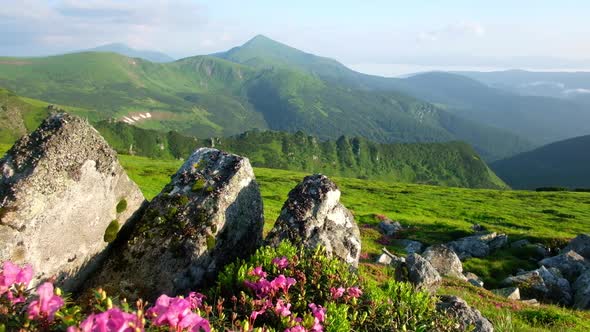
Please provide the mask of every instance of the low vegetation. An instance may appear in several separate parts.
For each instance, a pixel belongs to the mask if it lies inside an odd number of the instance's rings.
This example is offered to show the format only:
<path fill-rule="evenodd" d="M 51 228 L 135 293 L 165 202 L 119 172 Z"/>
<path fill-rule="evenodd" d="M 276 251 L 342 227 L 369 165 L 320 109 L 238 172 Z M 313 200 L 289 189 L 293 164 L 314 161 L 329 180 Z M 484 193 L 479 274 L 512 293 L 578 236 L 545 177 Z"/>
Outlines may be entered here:
<path fill-rule="evenodd" d="M 343 192 L 342 201 L 354 214 L 361 228 L 363 248 L 360 270 L 361 280 L 382 289 L 392 279 L 393 271 L 373 263 L 381 248 L 385 247 L 396 254 L 403 254 L 394 238 L 383 238 L 376 228 L 381 216 L 387 216 L 409 227 L 402 236 L 431 244 L 446 242 L 471 233 L 471 225 L 478 224 L 490 230 L 508 234 L 511 240 L 526 238 L 534 242 L 541 242 L 551 247 L 558 247 L 577 234 L 586 232 L 590 225 L 590 193 L 578 192 L 546 192 L 479 190 L 407 184 L 399 184 L 335 177 L 335 181 Z M 590 314 L 549 305 L 533 307 L 501 298 L 486 290 L 455 280 L 447 279 L 439 292 L 461 296 L 489 317 L 499 331 L 559 331 L 564 330 L 585 331 L 590 328 Z M 266 232 L 271 228 L 289 192 L 306 174 L 290 171 L 256 168 L 255 173 L 260 184 L 265 206 Z M 120 159 L 131 178 L 137 182 L 148 199 L 158 194 L 182 162 L 157 160 L 142 157 L 121 155 Z M 481 276 L 487 284 L 494 285 L 504 276 L 515 272 L 517 268 L 533 267 L 528 258 L 531 253 L 526 248 L 514 249 L 504 249 L 484 258 L 467 260 L 464 265 L 466 270 L 474 272 Z M 0 145 L 0 151 L 8 149 L 8 145 Z"/>

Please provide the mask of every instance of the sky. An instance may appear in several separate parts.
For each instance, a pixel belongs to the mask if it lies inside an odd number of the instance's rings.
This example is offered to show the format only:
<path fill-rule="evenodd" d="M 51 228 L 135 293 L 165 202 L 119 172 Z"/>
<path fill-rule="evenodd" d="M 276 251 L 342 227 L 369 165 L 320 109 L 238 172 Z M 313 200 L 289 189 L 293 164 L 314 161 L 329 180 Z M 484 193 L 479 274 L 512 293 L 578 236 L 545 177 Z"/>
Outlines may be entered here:
<path fill-rule="evenodd" d="M 354 1 L 310 0 L 288 1 L 248 0 L 176 1 L 154 0 L 130 1 L 102 0 L 0 0 L 0 56 L 34 56 L 56 54 L 90 48 L 113 42 L 121 42 L 135 48 L 161 51 L 176 58 L 222 51 L 241 44 L 259 33 L 307 52 L 334 58 L 357 70 L 389 76 L 412 70 L 445 68 L 486 70 L 515 68 L 545 70 L 590 70 L 590 1 L 584 0 L 443 0 L 376 0 Z"/>

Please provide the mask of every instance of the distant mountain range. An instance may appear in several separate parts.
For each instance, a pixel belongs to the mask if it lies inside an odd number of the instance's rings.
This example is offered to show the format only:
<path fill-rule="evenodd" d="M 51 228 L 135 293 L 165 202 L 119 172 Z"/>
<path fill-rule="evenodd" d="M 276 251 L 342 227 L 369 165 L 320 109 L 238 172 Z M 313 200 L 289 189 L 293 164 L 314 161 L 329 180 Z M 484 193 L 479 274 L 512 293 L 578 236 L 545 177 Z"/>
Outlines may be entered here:
<path fill-rule="evenodd" d="M 456 72 L 458 74 L 472 78 L 493 87 L 521 95 L 550 97 L 567 99 L 575 101 L 586 102 L 590 102 L 590 72 L 533 72 L 521 70 L 507 70 L 509 71 L 485 72 Z"/>
<path fill-rule="evenodd" d="M 84 52 L 108 52 L 117 53 L 129 57 L 135 58 L 139 58 L 153 62 L 161 63 L 170 62 L 174 61 L 175 59 L 161 52 L 149 50 L 140 50 L 132 48 L 124 44 L 120 43 L 112 43 L 108 44 L 89 49 L 83 50 L 75 53 Z"/>
<path fill-rule="evenodd" d="M 42 58 L 0 58 L 0 86 L 14 91 L 20 95 L 76 107 L 88 117 L 96 121 L 113 118 L 142 128 L 166 131 L 174 130 L 186 135 L 200 138 L 235 135 L 251 129 L 268 129 L 291 132 L 302 131 L 323 140 L 337 140 L 341 135 L 362 137 L 381 143 L 406 142 L 443 142 L 460 140 L 470 143 L 484 159 L 491 161 L 509 157 L 549 142 L 589 133 L 590 113 L 584 105 L 560 98 L 523 96 L 494 88 L 464 76 L 449 74 L 427 73 L 403 79 L 387 78 L 362 74 L 349 69 L 335 60 L 307 53 L 258 35 L 243 45 L 222 53 L 185 58 L 169 63 L 156 63 L 109 53 L 89 52 Z"/>
<path fill-rule="evenodd" d="M 590 188 L 590 134 L 550 144 L 528 152 L 503 160 L 492 163 L 491 166 L 498 175 L 512 187 L 522 189 L 534 189 L 540 187 L 564 187 L 573 189 L 578 188 Z"/>

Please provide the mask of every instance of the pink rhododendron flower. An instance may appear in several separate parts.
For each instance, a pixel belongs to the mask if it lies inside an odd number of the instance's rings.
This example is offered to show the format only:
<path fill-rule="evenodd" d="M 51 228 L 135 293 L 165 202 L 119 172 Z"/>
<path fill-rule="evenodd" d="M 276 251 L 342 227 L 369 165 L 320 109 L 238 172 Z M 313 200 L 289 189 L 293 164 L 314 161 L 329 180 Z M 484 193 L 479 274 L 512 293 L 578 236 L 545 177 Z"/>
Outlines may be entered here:
<path fill-rule="evenodd" d="M 252 289 L 255 293 L 257 297 L 261 299 L 266 297 L 270 294 L 274 292 L 271 282 L 263 278 L 256 282 L 252 282 L 246 281 L 244 282 L 246 286 Z"/>
<path fill-rule="evenodd" d="M 260 266 L 257 267 L 253 269 L 253 270 L 249 272 L 250 275 L 257 276 L 261 278 L 265 278 L 267 277 L 267 273 L 263 271 L 262 267 Z"/>
<path fill-rule="evenodd" d="M 9 261 L 5 261 L 3 264 L 2 272 L 0 272 L 0 295 L 6 293 L 13 285 L 18 284 L 22 284 L 28 286 L 31 280 L 33 275 L 33 271 L 31 265 L 26 265 L 25 267 L 21 268 Z"/>
<path fill-rule="evenodd" d="M 272 263 L 280 269 L 283 269 L 289 266 L 289 262 L 287 258 L 288 257 L 280 257 L 282 258 L 277 257 L 272 260 Z"/>
<path fill-rule="evenodd" d="M 309 307 L 312 311 L 314 318 L 314 324 L 310 330 L 310 332 L 322 332 L 323 330 L 321 323 L 325 321 L 325 319 L 326 309 L 319 305 L 317 305 L 313 303 L 312 302 L 309 306 Z"/>
<path fill-rule="evenodd" d="M 347 289 L 347 294 L 353 298 L 359 298 L 362 294 L 363 292 L 357 287 L 351 287 Z"/>
<path fill-rule="evenodd" d="M 307 329 L 302 326 L 298 325 L 294 326 L 290 328 L 288 328 L 283 332 L 307 332 Z"/>
<path fill-rule="evenodd" d="M 331 294 L 333 299 L 337 299 L 341 298 L 344 294 L 345 290 L 343 287 L 334 288 L 333 286 L 330 290 Z"/>
<path fill-rule="evenodd" d="M 167 295 L 161 295 L 156 301 L 155 305 L 147 311 L 147 317 L 152 318 L 152 324 L 156 326 L 168 326 L 173 331 L 181 331 L 185 329 L 188 329 L 192 331 L 210 331 L 210 325 L 208 321 L 191 311 L 191 302 L 186 299 L 177 297 L 175 298 L 168 297 Z"/>
<path fill-rule="evenodd" d="M 55 313 L 64 305 L 64 301 L 61 297 L 54 294 L 54 288 L 52 283 L 46 282 L 37 288 L 37 292 L 39 296 L 39 299 L 31 302 L 28 308 L 28 315 L 29 319 L 33 319 L 48 318 L 49 320 L 53 320 Z"/>
<path fill-rule="evenodd" d="M 85 319 L 80 325 L 80 328 L 72 327 L 68 328 L 67 332 L 135 332 L 138 327 L 142 331 L 144 330 L 139 323 L 136 315 L 124 312 L 117 308 L 113 308 L 102 313 L 96 314 L 92 314 Z"/>
<path fill-rule="evenodd" d="M 263 308 L 260 310 L 256 311 L 252 311 L 250 317 L 250 323 L 253 324 L 255 320 L 256 320 L 258 316 L 264 313 L 265 313 L 266 310 Z"/>
<path fill-rule="evenodd" d="M 290 309 L 291 305 L 290 303 L 285 303 L 285 301 L 281 299 L 279 299 L 276 304 L 274 308 L 276 314 L 279 316 L 285 317 L 291 315 Z"/>
<path fill-rule="evenodd" d="M 272 281 L 271 280 L 271 285 L 275 290 L 282 289 L 284 293 L 287 293 L 289 288 L 294 285 L 296 284 L 296 280 L 294 278 L 286 277 L 285 276 L 281 274 Z"/>
<path fill-rule="evenodd" d="M 190 292 L 188 296 L 188 299 L 191 305 L 191 309 L 194 310 L 202 307 L 203 301 L 206 297 L 203 294 L 195 292 Z"/>

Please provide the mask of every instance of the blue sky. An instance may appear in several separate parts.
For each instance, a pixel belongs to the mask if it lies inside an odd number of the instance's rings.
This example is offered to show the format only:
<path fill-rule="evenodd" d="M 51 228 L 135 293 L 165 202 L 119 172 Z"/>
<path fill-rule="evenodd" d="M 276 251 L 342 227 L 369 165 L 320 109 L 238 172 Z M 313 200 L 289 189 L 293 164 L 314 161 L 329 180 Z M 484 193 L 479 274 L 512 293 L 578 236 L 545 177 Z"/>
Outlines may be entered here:
<path fill-rule="evenodd" d="M 331 57 L 351 66 L 376 67 L 398 63 L 431 66 L 531 67 L 555 68 L 568 67 L 574 68 L 586 66 L 590 59 L 590 1 L 582 0 L 507 0 L 485 1 L 447 0 L 431 1 L 421 0 L 311 1 L 245 1 L 231 0 L 197 1 L 186 0 L 172 1 L 155 0 L 133 1 L 103 0 L 22 0 L 16 1 L 0 0 L 0 55 L 46 55 L 88 48 L 112 42 L 122 42 L 137 48 L 158 50 L 177 57 L 216 52 L 241 44 L 257 34 L 262 34 L 309 52 Z"/>

